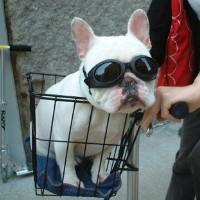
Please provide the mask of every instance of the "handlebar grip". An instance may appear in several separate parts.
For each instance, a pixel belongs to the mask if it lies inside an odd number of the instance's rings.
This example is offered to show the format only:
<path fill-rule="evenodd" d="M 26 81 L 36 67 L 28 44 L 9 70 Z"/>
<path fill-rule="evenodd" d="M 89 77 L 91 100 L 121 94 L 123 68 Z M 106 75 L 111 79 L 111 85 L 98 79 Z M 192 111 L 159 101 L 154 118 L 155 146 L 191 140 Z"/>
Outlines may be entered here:
<path fill-rule="evenodd" d="M 31 46 L 27 45 L 10 45 L 10 51 L 29 51 L 30 53 L 31 49 Z"/>
<path fill-rule="evenodd" d="M 174 104 L 173 104 L 169 110 L 170 114 L 177 119 L 184 119 L 189 113 L 189 108 L 186 102 L 178 102 Z"/>

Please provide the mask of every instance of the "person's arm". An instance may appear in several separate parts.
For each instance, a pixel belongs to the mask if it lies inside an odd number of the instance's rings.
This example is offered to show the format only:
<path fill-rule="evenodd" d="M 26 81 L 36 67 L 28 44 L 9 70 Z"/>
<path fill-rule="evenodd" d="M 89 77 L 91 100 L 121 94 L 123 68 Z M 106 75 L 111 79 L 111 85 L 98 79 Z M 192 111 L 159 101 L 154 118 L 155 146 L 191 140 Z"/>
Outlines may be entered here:
<path fill-rule="evenodd" d="M 171 114 L 170 116 L 169 110 L 173 104 L 182 101 L 186 102 L 189 108 L 189 111 L 192 112 L 199 108 L 200 108 L 200 73 L 198 74 L 192 85 L 181 87 L 158 87 L 156 91 L 156 101 L 154 105 L 149 109 L 145 112 L 143 119 L 141 123 L 142 128 L 146 129 L 148 128 L 150 124 L 156 116 L 160 117 L 165 120 L 171 120 L 176 121 L 176 120 Z"/>

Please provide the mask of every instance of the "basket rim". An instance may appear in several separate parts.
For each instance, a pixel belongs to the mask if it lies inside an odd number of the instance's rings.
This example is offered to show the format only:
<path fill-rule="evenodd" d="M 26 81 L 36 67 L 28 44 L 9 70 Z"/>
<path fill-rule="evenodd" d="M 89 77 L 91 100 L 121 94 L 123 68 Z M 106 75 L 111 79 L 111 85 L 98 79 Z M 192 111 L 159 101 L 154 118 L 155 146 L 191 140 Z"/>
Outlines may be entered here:
<path fill-rule="evenodd" d="M 51 76 L 64 78 L 66 75 L 55 74 L 51 73 L 43 73 L 33 72 L 29 72 L 25 74 L 27 75 L 26 76 L 28 81 L 28 86 L 30 95 L 40 99 L 54 100 L 59 101 L 66 101 L 70 102 L 85 103 L 90 104 L 90 102 L 86 99 L 88 98 L 77 96 L 64 95 L 50 94 L 42 92 L 41 93 L 37 92 L 35 92 L 33 87 L 32 84 L 32 75 L 36 75 L 47 76 L 51 77 Z"/>

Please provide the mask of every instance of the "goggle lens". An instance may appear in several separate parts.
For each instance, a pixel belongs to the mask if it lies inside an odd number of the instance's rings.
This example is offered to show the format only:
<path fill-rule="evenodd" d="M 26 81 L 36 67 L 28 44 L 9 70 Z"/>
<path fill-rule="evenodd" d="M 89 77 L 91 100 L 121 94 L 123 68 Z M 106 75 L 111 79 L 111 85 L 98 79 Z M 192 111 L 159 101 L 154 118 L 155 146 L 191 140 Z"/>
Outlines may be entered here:
<path fill-rule="evenodd" d="M 94 75 L 97 81 L 102 82 L 108 82 L 116 80 L 121 74 L 121 67 L 119 63 L 115 62 L 107 62 L 109 63 L 105 63 L 101 64 L 101 67 L 98 67 L 95 72 Z"/>
<path fill-rule="evenodd" d="M 158 67 L 157 63 L 151 58 L 149 57 L 142 57 L 138 59 L 137 59 L 133 62 L 131 63 L 131 67 L 138 77 L 146 81 L 149 81 L 155 79 L 157 73 Z"/>
<path fill-rule="evenodd" d="M 157 66 L 156 68 L 155 64 L 152 59 L 142 58 L 137 60 L 136 59 L 135 65 L 135 69 L 142 74 L 151 75 L 157 73 Z"/>

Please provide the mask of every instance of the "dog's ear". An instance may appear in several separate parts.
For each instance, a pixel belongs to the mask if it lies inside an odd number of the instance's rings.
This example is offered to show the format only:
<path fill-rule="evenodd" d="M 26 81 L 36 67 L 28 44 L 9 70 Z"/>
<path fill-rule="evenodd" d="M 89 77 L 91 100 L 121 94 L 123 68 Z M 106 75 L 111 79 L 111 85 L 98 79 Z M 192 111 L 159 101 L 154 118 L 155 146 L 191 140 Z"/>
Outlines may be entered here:
<path fill-rule="evenodd" d="M 132 34 L 136 36 L 149 50 L 151 47 L 151 45 L 149 33 L 149 21 L 145 11 L 141 9 L 136 9 L 138 10 L 134 11 L 130 18 L 128 22 L 128 33 L 126 34 Z"/>
<path fill-rule="evenodd" d="M 72 20 L 71 27 L 73 38 L 75 41 L 79 57 L 81 58 L 79 59 L 83 59 L 86 55 L 88 51 L 92 45 L 94 41 L 95 37 L 95 35 L 92 29 L 88 24 L 88 23 L 83 20 L 84 19 L 78 18 L 77 17 Z"/>

